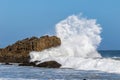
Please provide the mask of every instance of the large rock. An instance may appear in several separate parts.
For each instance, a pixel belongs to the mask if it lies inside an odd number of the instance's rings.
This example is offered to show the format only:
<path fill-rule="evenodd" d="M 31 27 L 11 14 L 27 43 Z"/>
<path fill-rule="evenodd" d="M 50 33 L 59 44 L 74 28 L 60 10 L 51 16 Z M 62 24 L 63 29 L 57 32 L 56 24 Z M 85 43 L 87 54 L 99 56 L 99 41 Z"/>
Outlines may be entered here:
<path fill-rule="evenodd" d="M 20 63 L 19 66 L 31 66 L 38 67 L 51 68 L 60 68 L 61 66 L 62 65 L 55 61 L 45 61 L 47 62 L 43 62 L 41 63 L 36 65 L 37 62 L 24 63 Z"/>
<path fill-rule="evenodd" d="M 50 68 L 60 68 L 61 66 L 61 64 L 60 64 L 55 61 L 46 61 L 48 62 L 44 62 L 37 65 L 37 67 L 41 67 Z"/>
<path fill-rule="evenodd" d="M 21 63 L 27 63 L 29 60 L 29 52 L 34 51 L 41 51 L 45 49 L 47 49 L 53 47 L 59 46 L 61 43 L 61 42 L 60 38 L 56 37 L 57 36 L 52 36 L 50 38 L 47 34 L 47 36 L 43 36 L 39 38 L 35 37 L 29 38 L 24 39 L 20 41 L 18 41 L 12 45 L 10 45 L 3 49 L 0 49 L 0 62 L 6 62 Z"/>

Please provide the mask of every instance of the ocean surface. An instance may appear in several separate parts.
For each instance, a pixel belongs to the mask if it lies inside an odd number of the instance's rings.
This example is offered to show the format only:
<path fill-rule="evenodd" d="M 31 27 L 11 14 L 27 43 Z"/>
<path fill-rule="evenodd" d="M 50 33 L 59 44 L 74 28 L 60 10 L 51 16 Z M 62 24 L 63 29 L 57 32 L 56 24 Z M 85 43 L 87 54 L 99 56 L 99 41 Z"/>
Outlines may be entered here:
<path fill-rule="evenodd" d="M 100 50 L 102 51 L 97 51 L 103 56 L 101 57 L 108 58 L 118 58 L 119 60 L 120 56 L 120 50 Z"/>
<path fill-rule="evenodd" d="M 42 68 L 27 66 L 17 66 L 16 64 L 14 65 L 2 65 L 1 63 L 0 68 L 0 80 L 120 80 L 120 74 L 116 73 L 110 73 L 101 71 L 93 70 L 83 70 L 67 69 L 56 69 Z M 115 59 L 114 58 L 118 60 L 120 59 L 119 56 L 120 58 L 120 51 L 99 51 L 103 57 L 107 58 L 111 58 Z"/>

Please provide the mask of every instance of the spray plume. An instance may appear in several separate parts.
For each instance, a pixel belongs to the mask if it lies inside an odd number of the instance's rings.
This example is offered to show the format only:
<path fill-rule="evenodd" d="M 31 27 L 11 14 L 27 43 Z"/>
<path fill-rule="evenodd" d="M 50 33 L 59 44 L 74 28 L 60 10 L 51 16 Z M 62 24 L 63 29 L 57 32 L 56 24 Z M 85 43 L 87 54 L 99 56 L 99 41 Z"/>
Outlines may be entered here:
<path fill-rule="evenodd" d="M 73 15 L 71 16 L 70 16 L 64 20 L 63 20 L 57 24 L 56 25 L 56 35 L 60 38 L 62 42 L 61 46 L 55 48 L 51 48 L 43 51 L 41 52 L 31 52 L 30 54 L 31 60 L 30 60 L 31 62 L 38 61 L 44 62 L 47 61 L 54 60 L 63 65 L 62 66 L 61 68 L 70 68 L 86 70 L 98 70 L 110 72 L 120 72 L 120 62 L 112 59 L 101 59 L 101 55 L 97 52 L 97 48 L 99 45 L 101 41 L 100 32 L 101 34 L 101 28 L 99 24 L 97 24 L 95 19 L 88 19 L 76 16 L 77 15 Z"/>

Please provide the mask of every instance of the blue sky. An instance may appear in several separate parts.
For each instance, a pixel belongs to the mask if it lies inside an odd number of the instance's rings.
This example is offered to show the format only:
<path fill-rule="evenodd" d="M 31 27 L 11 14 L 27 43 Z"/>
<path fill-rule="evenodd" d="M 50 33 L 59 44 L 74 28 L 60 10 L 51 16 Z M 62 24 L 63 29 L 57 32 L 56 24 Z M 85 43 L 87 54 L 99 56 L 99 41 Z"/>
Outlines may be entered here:
<path fill-rule="evenodd" d="M 85 16 L 88 18 L 92 18 L 97 19 L 97 23 L 101 24 L 103 30 L 101 35 L 103 39 L 98 49 L 110 50 L 120 50 L 120 0 L 0 0 L 0 47 L 4 47 L 15 42 L 15 41 L 23 39 L 27 37 L 35 36 L 39 36 L 37 37 L 47 34 L 51 34 L 51 35 L 55 34 L 55 27 L 54 29 L 55 24 L 69 16 L 73 14 L 76 14 L 83 13 L 83 16 Z"/>

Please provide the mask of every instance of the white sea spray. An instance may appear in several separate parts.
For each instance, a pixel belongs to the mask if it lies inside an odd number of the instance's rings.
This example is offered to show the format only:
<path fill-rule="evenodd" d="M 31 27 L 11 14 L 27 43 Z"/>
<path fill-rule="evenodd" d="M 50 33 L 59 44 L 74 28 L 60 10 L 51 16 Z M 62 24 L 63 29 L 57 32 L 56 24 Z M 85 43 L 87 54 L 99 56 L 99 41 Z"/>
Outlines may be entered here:
<path fill-rule="evenodd" d="M 117 61 L 117 60 L 102 58 L 101 60 L 101 55 L 97 52 L 97 48 L 99 45 L 101 41 L 101 37 L 100 34 L 102 29 L 99 24 L 97 24 L 95 19 L 91 19 L 83 18 L 75 15 L 71 15 L 73 16 L 70 16 L 64 20 L 60 21 L 57 25 L 56 23 L 56 36 L 60 37 L 62 43 L 61 46 L 54 48 L 47 49 L 41 52 L 30 52 L 31 62 L 38 61 L 44 62 L 47 61 L 54 60 L 61 64 L 62 64 L 61 68 L 71 68 L 83 70 L 99 70 L 109 72 L 113 72 L 120 73 L 120 61 Z"/>

